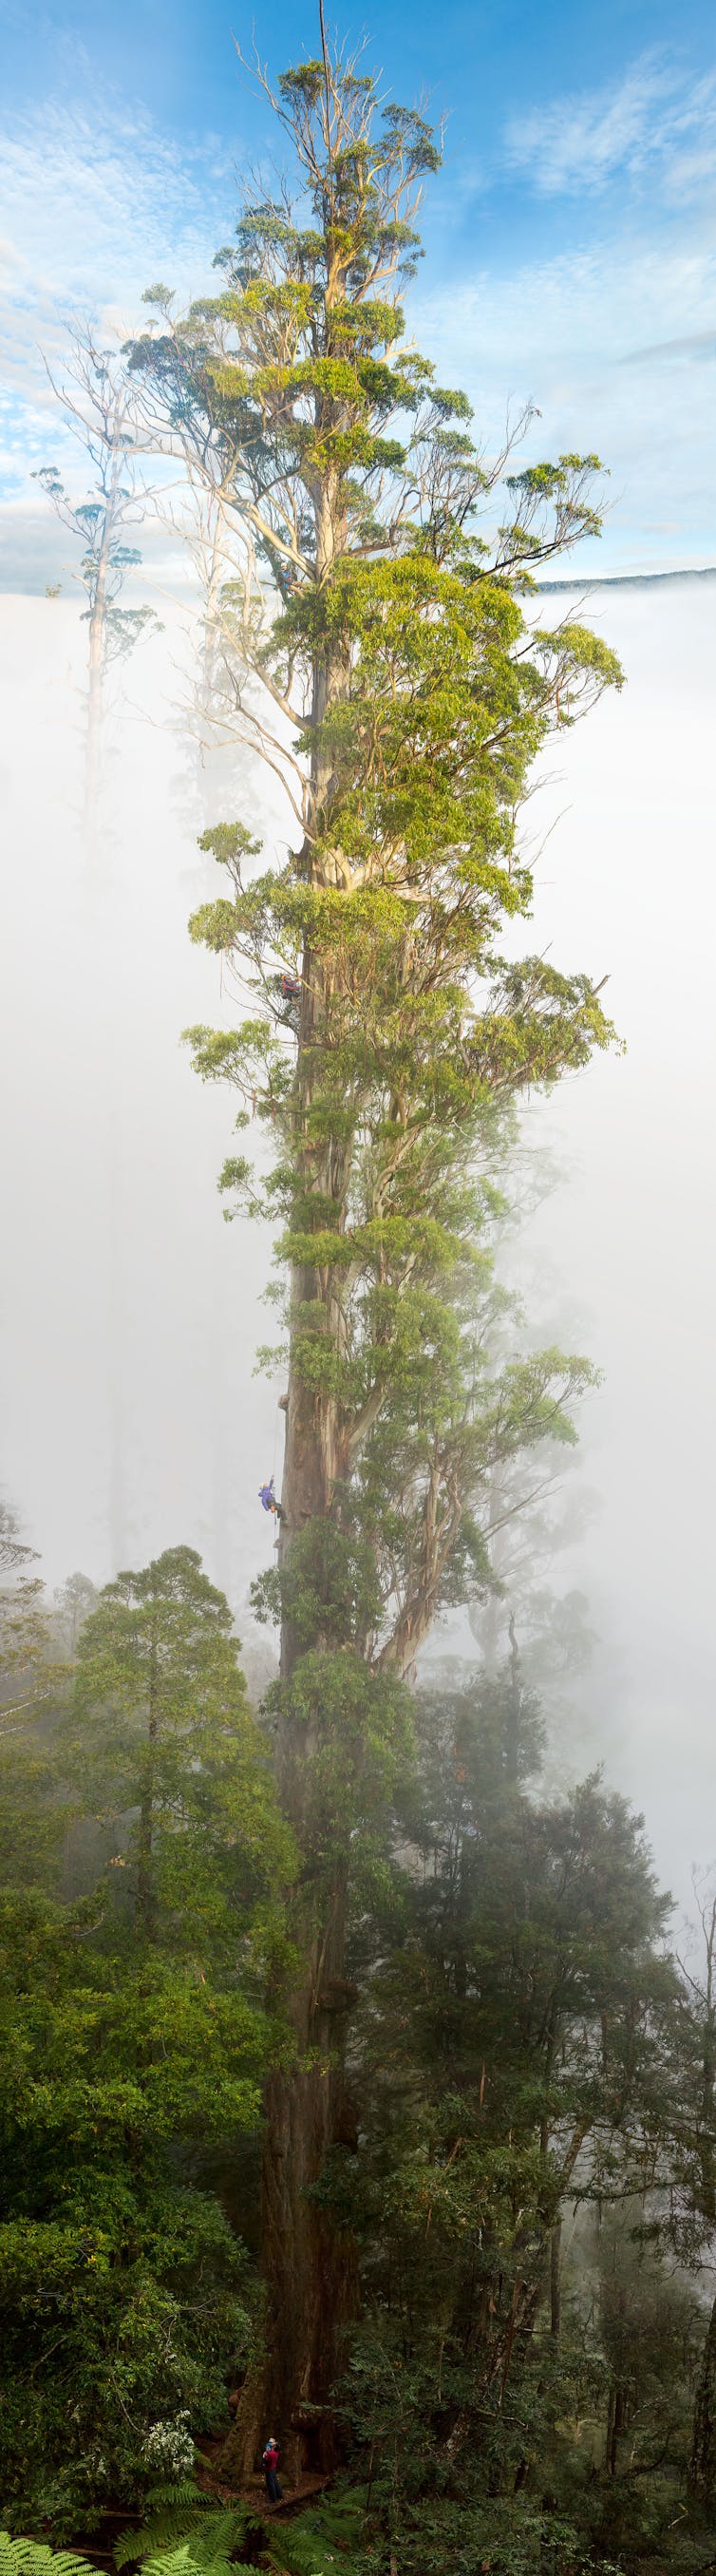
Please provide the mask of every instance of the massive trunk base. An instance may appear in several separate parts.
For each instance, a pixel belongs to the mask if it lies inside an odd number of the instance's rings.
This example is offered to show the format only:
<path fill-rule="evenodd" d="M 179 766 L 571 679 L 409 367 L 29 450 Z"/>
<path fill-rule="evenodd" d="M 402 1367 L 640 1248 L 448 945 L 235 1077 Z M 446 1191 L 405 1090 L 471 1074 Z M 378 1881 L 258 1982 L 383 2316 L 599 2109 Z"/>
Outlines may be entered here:
<path fill-rule="evenodd" d="M 267 2298 L 264 2355 L 248 2379 L 221 2462 L 244 2475 L 257 2465 L 270 2433 L 278 2440 L 285 2481 L 293 2484 L 303 2470 L 333 2470 L 343 2451 L 341 2420 L 335 2406 L 335 2385 L 345 2359 L 347 2330 L 358 2309 L 357 2249 L 350 2231 L 337 2225 L 332 2210 L 317 2206 L 310 2197 L 332 2146 L 354 2144 L 354 2123 L 342 2075 L 325 2064 L 273 2071 L 267 2088 L 262 2200 L 263 2261 Z"/>

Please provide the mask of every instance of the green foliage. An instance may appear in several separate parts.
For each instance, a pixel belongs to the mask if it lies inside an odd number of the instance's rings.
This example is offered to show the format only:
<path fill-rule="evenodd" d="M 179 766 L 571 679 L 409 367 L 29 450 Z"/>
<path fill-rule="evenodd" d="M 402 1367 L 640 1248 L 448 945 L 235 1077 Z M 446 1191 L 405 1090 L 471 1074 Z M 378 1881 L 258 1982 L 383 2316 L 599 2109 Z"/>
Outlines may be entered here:
<path fill-rule="evenodd" d="M 235 2554 L 246 2537 L 247 2513 L 239 2508 L 221 2509 L 195 2489 L 192 2506 L 177 2488 L 176 2502 L 148 2515 L 140 2529 L 124 2532 L 115 2545 L 114 2556 L 118 2570 L 138 2564 L 153 2569 L 168 2569 L 181 2562 L 207 2576 L 221 2576 L 230 2562 L 236 2568 L 241 2566 Z"/>
<path fill-rule="evenodd" d="M 263 1739 L 249 1713 L 228 1604 L 204 1576 L 194 1551 L 177 1549 L 107 1587 L 80 1630 L 73 1707 L 55 1724 L 46 1749 L 44 1795 L 63 1828 L 62 1880 L 47 1887 L 14 1886 L 11 1853 L 0 1894 L 0 2021 L 2 2025 L 0 2303 L 7 2386 L 0 2422 L 3 2496 L 8 2514 L 42 2511 L 58 2531 L 92 2527 L 111 2498 L 131 2502 L 152 2484 L 152 2429 L 183 2412 L 196 2429 L 226 2417 L 226 2371 L 239 2368 L 249 2332 L 247 2260 L 216 2199 L 192 2182 L 192 2157 L 213 2143 L 230 2158 L 238 2137 L 257 2125 L 265 2066 L 281 2055 L 282 2028 L 265 2006 L 266 1972 L 286 1955 L 277 1886 L 291 1859 L 290 1839 L 276 1811 Z M 16 1796 L 32 1799 L 37 1777 L 15 1741 Z M 88 1887 L 69 1894 L 77 1853 Z"/>
<path fill-rule="evenodd" d="M 382 102 L 371 78 L 338 53 L 327 90 L 320 65 L 283 74 L 273 100 L 313 214 L 309 231 L 276 202 L 248 194 L 233 246 L 218 253 L 222 288 L 178 316 L 164 290 L 150 291 L 157 319 L 128 352 L 140 406 L 156 440 L 184 444 L 210 495 L 225 494 L 247 535 L 245 568 L 224 596 L 223 649 L 233 669 L 253 674 L 241 708 L 257 705 L 257 744 L 283 781 L 298 829 L 295 851 L 268 868 L 241 818 L 203 835 L 229 885 L 193 918 L 192 936 L 232 959 L 253 1004 L 236 1031 L 187 1031 L 202 1079 L 229 1081 L 239 1094 L 239 1124 L 264 1119 L 276 1149 L 271 1170 L 257 1180 L 248 1155 L 229 1156 L 221 1185 L 284 1222 L 276 1254 L 292 1273 L 290 1345 L 296 1404 L 288 1419 L 289 1531 L 276 1595 L 295 1653 L 312 1647 L 325 1595 L 325 1541 L 311 1532 L 312 1568 L 291 1566 L 309 1520 L 346 1533 L 370 1609 L 335 1582 L 326 1627 L 377 1662 L 389 1646 L 404 1669 L 441 1606 L 486 1576 L 479 1521 L 497 1419 L 528 1445 L 561 1421 L 560 1360 L 545 1375 L 539 1432 L 520 1375 L 494 1380 L 485 1406 L 485 1329 L 491 1253 L 491 1159 L 510 1133 L 509 1104 L 529 1085 L 548 1085 L 614 1039 L 588 975 L 563 975 L 539 958 L 504 961 L 502 931 L 531 905 L 532 883 L 517 827 L 533 764 L 548 736 L 622 678 L 613 653 L 573 620 L 549 632 L 527 623 L 520 596 L 533 565 L 599 528 L 593 455 L 530 465 L 507 481 L 507 514 L 490 543 L 480 522 L 490 484 L 464 395 L 438 385 L 430 362 L 402 344 L 401 291 L 419 247 L 412 221 L 422 178 L 440 159 L 424 119 Z M 280 967 L 301 980 L 297 1053 L 288 1047 L 275 980 Z M 378 1527 L 385 1503 L 395 1514 L 385 1548 Z M 408 1544 L 391 1544 L 399 1524 L 412 1521 Z"/>
<path fill-rule="evenodd" d="M 136 1815 L 126 1850 L 116 1855 L 143 1931 L 151 1938 L 162 1915 L 171 1928 L 172 1951 L 195 1955 L 199 1939 L 204 1968 L 213 1943 L 219 1952 L 256 1926 L 260 1949 L 271 1939 L 269 1892 L 291 1863 L 290 1837 L 276 1814 L 266 1744 L 249 1712 L 229 1605 L 203 1573 L 195 1550 L 171 1549 L 140 1573 L 124 1573 L 106 1589 L 79 1637 L 73 1716 L 62 1747 L 68 1775 L 81 1778 L 99 1813 Z"/>
<path fill-rule="evenodd" d="M 0 2576 L 93 2576 L 92 2562 L 73 2551 L 55 2551 L 33 2539 L 20 2536 L 13 2538 L 5 2531 L 0 2531 Z"/>
<path fill-rule="evenodd" d="M 537 567 L 599 530 L 598 458 L 572 453 L 510 473 L 498 499 L 468 404 L 403 337 L 402 288 L 415 271 L 420 184 L 441 157 L 424 119 L 382 99 L 370 73 L 338 49 L 284 72 L 271 96 L 293 163 L 280 198 L 246 192 L 234 242 L 218 253 L 219 290 L 180 313 L 164 290 L 151 290 L 152 321 L 128 352 L 140 413 L 152 440 L 186 456 L 209 511 L 230 516 L 236 559 L 220 605 L 221 646 L 241 730 L 286 791 L 276 848 L 263 853 L 240 815 L 203 835 L 222 879 L 190 923 L 192 937 L 229 962 L 246 1001 L 234 1030 L 187 1030 L 199 1077 L 233 1087 L 243 1150 L 227 1157 L 221 1188 L 279 1226 L 274 1258 L 289 1352 L 279 1558 L 253 1593 L 259 1616 L 281 1622 L 282 1676 L 270 1696 L 279 1791 L 299 1848 L 292 1909 L 294 2069 L 272 2092 L 267 2237 L 272 2345 L 268 2383 L 285 2418 L 331 2399 L 331 2354 L 347 2292 L 341 2246 L 331 2267 L 329 2214 L 347 2234 L 354 2211 L 346 2178 L 337 2026 L 346 2020 L 345 1931 L 385 1884 L 392 1816 L 405 1804 L 413 1738 L 405 1686 L 442 1611 L 488 1593 L 494 1483 L 513 1468 L 518 1513 L 534 1469 L 575 1439 L 574 1411 L 594 1378 L 584 1358 L 531 1347 L 518 1312 L 495 1283 L 495 1253 L 520 1097 L 584 1066 L 615 1039 L 592 978 L 514 951 L 534 893 L 520 819 L 548 740 L 622 681 L 615 654 L 575 619 L 540 626 L 528 599 Z M 491 1886 L 466 1975 L 479 1985 L 479 1942 L 499 1950 L 505 1983 L 492 1994 L 490 2110 L 475 2102 L 474 2049 L 489 2038 L 472 1993 L 456 2065 L 439 2048 L 440 2079 L 382 2179 L 386 2242 L 405 2274 L 420 2266 L 442 2314 L 443 2284 L 478 2283 L 496 2321 L 483 2340 L 484 2397 L 521 2336 L 577 2122 L 573 2017 L 598 2010 L 576 1918 L 559 1973 L 558 1885 L 613 1859 L 614 1903 L 603 1936 L 612 1945 L 627 1884 L 640 1879 L 632 1825 L 592 1784 L 573 1805 L 540 1817 L 512 1804 L 502 1887 L 490 1879 L 478 1818 L 470 1826 Z M 427 1947 L 390 2056 L 394 2074 L 433 2012 L 440 2034 L 452 2015 L 443 1973 Z M 514 2036 L 533 1988 L 563 2033 L 570 2073 Z M 392 1971 L 382 1959 L 370 1969 L 375 2032 Z M 444 2359 L 458 2405 L 463 2331 Z M 268 1155 L 243 1149 L 251 1121 L 269 1131 Z M 519 1785 L 530 1756 L 526 1728 L 509 1789 Z M 467 1890 L 472 1886 L 469 1833 L 458 1830 Z M 640 1921 L 648 1939 L 652 1904 L 644 1869 Z M 535 1913 L 521 1929 L 523 1884 L 534 1890 Z"/>
<path fill-rule="evenodd" d="M 218 2198 L 195 2179 L 212 2150 L 236 2167 L 269 2071 L 267 2184 L 260 2223 L 270 2341 L 261 2396 L 286 2448 L 298 2420 L 330 2452 L 339 2423 L 352 2481 L 264 2534 L 274 2576 L 486 2576 L 636 2576 L 642 2560 L 692 2569 L 699 2515 L 684 2508 L 700 2317 L 677 2258 L 698 2255 L 716 2226 L 714 1912 L 704 1995 L 687 1994 L 664 1945 L 665 1915 L 639 1820 L 596 1774 L 559 1794 L 540 1777 L 546 1722 L 523 1678 L 513 1620 L 510 1661 L 464 1686 L 409 1692 L 431 1626 L 450 1606 L 498 1598 L 491 1538 L 555 1472 L 594 1376 L 586 1359 L 535 1342 L 495 1276 L 521 1098 L 584 1067 L 615 1035 L 590 974 L 555 967 L 531 947 L 532 874 L 520 821 L 549 741 L 622 680 L 615 655 L 573 618 L 542 626 L 531 595 L 538 568 L 600 528 L 594 455 L 528 459 L 495 496 L 467 403 L 404 338 L 399 292 L 415 271 L 419 184 L 440 158 L 425 120 L 379 98 L 370 75 L 340 56 L 288 69 L 273 98 L 297 165 L 279 200 L 248 196 L 214 293 L 179 313 L 161 285 L 128 362 L 147 441 L 186 458 L 214 528 L 230 519 L 236 560 L 212 618 L 243 738 L 261 751 L 286 792 L 277 845 L 265 851 L 240 816 L 203 836 L 221 874 L 190 930 L 244 987 L 237 1027 L 187 1031 L 199 1077 L 234 1089 L 241 1149 L 227 1158 L 222 1188 L 277 1228 L 275 1278 L 289 1344 L 284 1510 L 277 1561 L 254 1588 L 257 1613 L 282 1625 L 282 1663 L 260 1732 L 249 1715 L 229 1610 L 189 1549 L 173 1549 L 77 1610 L 77 1673 L 70 1711 L 54 1709 L 39 1756 L 18 1739 L 14 1815 L 31 1787 L 47 1818 L 41 1886 L 9 1868 L 0 1896 L 1 2129 L 0 2312 L 7 2365 L 0 2445 L 7 2516 L 90 2530 L 110 2498 L 145 2513 L 116 2556 L 160 2576 L 229 2576 L 249 2519 L 202 2502 L 181 2474 L 157 2493 L 153 2462 L 186 2459 L 191 2434 L 225 2419 L 226 2376 L 254 2363 L 249 2266 Z M 701 2372 L 702 2487 L 713 2480 L 714 2327 Z M 82 506 L 88 599 L 107 524 Z M 351 2342 L 342 2340 L 358 2248 L 362 2304 Z M 246 1134 L 256 1120 L 271 1142 L 253 1164 Z M 67 1847 L 60 1880 L 50 1828 L 60 1819 Z"/>
<path fill-rule="evenodd" d="M 331 2567 L 343 2570 L 343 2576 L 358 2576 L 363 2563 L 362 2550 L 366 2521 L 364 2498 L 358 2487 L 343 2485 L 306 2510 L 281 2531 L 280 2558 L 287 2576 L 328 2576 Z"/>
<path fill-rule="evenodd" d="M 252 2571 L 245 2562 L 221 2554 L 218 2541 L 213 2545 L 218 2554 L 204 2554 L 196 2540 L 181 2541 L 173 2548 L 163 2547 L 141 2560 L 147 2571 L 147 2576 L 252 2576 Z"/>
<path fill-rule="evenodd" d="M 418 1696 L 416 1765 L 398 1794 L 393 1865 L 356 1906 L 348 1959 L 360 1996 L 351 2056 L 362 2144 L 333 2174 L 337 2215 L 350 2211 L 361 2243 L 363 2306 L 343 2398 L 369 2466 L 370 2505 L 361 2572 L 387 2538 L 408 2569 L 558 2571 L 564 2576 L 615 2562 L 642 2537 L 664 2532 L 684 2467 L 699 2337 L 694 2297 L 651 2238 L 642 2195 L 647 2168 L 655 2212 L 669 2162 L 669 2105 L 663 2084 L 679 2021 L 674 1969 L 662 1950 L 665 1901 L 658 1895 L 638 1819 L 594 1777 L 560 1800 L 540 1788 L 541 1713 L 513 1663 L 492 1682 Z M 617 2389 L 623 2445 L 614 2482 L 610 2428 Z M 605 2213 L 627 2206 L 631 2187 L 633 2237 Z M 570 2218 L 560 2253 L 561 2212 Z M 666 2163 L 654 2169 L 657 2137 Z"/>

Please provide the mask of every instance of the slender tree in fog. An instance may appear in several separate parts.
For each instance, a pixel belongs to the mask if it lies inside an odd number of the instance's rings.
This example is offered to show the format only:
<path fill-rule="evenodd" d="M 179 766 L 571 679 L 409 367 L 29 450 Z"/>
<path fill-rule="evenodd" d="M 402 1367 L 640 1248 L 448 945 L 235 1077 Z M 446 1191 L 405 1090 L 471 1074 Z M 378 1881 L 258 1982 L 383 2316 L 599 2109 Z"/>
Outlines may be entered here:
<path fill-rule="evenodd" d="M 46 371 L 66 424 L 91 468 L 92 479 L 85 497 L 77 498 L 68 490 L 56 465 L 42 467 L 37 475 L 61 521 L 81 543 L 83 551 L 75 576 L 85 593 L 87 605 L 82 613 L 88 625 L 88 663 L 84 827 L 90 842 L 96 834 L 106 676 L 110 664 L 130 652 L 147 626 L 156 622 L 150 606 L 127 607 L 119 602 L 128 575 L 141 560 L 139 549 L 126 541 L 126 531 L 140 522 L 146 507 L 146 492 L 141 476 L 126 373 L 120 354 L 101 345 L 91 324 L 76 322 L 71 325 L 69 351 L 63 376 L 56 378 L 48 366 Z"/>
<path fill-rule="evenodd" d="M 223 743 L 235 743 L 244 657 L 236 637 L 237 602 L 240 627 L 249 587 L 245 520 L 235 488 L 239 456 L 231 440 L 207 439 L 193 409 L 182 409 L 169 428 L 163 409 L 146 400 L 147 387 L 142 383 L 138 406 L 141 432 L 161 455 L 173 457 L 179 465 L 179 477 L 154 492 L 154 507 L 168 533 L 181 547 L 190 567 L 192 587 L 199 600 L 200 634 L 197 681 L 191 712 L 201 757 Z M 174 295 L 160 282 L 147 290 L 142 300 L 161 321 L 162 332 L 175 341 L 177 364 L 182 365 L 182 323 L 173 317 Z M 138 388 L 135 380 L 131 394 L 137 407 Z"/>
<path fill-rule="evenodd" d="M 36 1551 L 22 1539 L 17 1515 L 5 1498 L 0 1495 L 0 1574 L 19 1571 L 36 1557 Z"/>
<path fill-rule="evenodd" d="M 5 1498 L 0 1496 L 0 1715 L 4 1724 L 17 1714 L 44 1706 L 52 1690 L 54 1676 L 51 1661 L 52 1646 L 41 1578 L 31 1573 L 30 1568 L 37 1560 L 37 1551 L 22 1539 L 17 1515 Z"/>
<path fill-rule="evenodd" d="M 491 1241 L 499 1168 L 517 1095 L 581 1065 L 611 1038 L 591 977 L 502 954 L 508 926 L 531 909 L 531 877 L 517 838 L 520 809 L 540 746 L 621 678 L 615 658 L 591 632 L 566 620 L 546 634 L 519 604 L 535 568 L 597 528 L 594 457 L 567 456 L 508 475 L 503 506 L 490 502 L 507 457 L 491 466 L 474 442 L 466 396 L 437 385 L 431 364 L 402 340 L 401 290 L 417 260 L 416 204 L 440 153 L 421 116 L 380 100 L 367 73 L 323 42 L 321 57 L 264 84 L 293 156 L 285 191 L 244 203 L 235 246 L 221 252 L 222 292 L 144 333 L 130 355 L 148 433 L 203 459 L 242 522 L 245 566 L 235 621 L 237 727 L 283 784 L 294 854 L 264 868 L 242 819 L 204 837 L 226 875 L 226 893 L 194 918 L 193 935 L 232 960 L 251 1002 L 236 1032 L 192 1031 L 198 1072 L 236 1085 L 241 1129 L 257 1113 L 277 1148 L 269 1180 L 256 1180 L 243 1153 L 226 1164 L 225 1186 L 283 1220 L 278 1259 L 288 1269 L 286 1444 L 278 1561 L 259 1589 L 259 1606 L 282 1623 L 282 1673 L 274 1695 L 277 1783 L 302 1853 L 291 1924 L 298 1964 L 289 1999 L 294 2062 L 273 2069 L 267 2088 L 263 2247 L 267 2282 L 266 2353 L 246 2387 L 233 2452 L 250 2460 L 261 2424 L 282 2423 L 289 2459 L 333 2460 L 338 2439 L 332 2395 L 356 2298 L 356 2248 L 326 2186 L 332 2153 L 355 2134 L 344 2064 L 353 1868 L 362 1837 L 389 1806 L 408 1760 L 414 1663 L 440 1609 L 488 1582 L 489 1482 L 500 1464 L 571 1431 L 570 1411 L 591 1373 L 558 1352 L 495 1355 Z"/>

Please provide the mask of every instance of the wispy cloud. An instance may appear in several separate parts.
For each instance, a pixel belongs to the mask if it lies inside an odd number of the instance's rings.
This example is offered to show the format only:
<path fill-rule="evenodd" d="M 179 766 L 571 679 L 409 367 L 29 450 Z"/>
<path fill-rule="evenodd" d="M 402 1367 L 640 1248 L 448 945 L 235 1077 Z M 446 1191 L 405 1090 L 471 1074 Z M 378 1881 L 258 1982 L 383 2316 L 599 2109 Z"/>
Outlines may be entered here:
<path fill-rule="evenodd" d="M 609 509 L 605 540 L 579 558 L 579 567 L 619 569 L 713 560 L 713 407 L 694 399 L 694 359 L 711 361 L 716 332 L 704 334 L 704 317 L 716 309 L 716 259 L 709 241 L 679 227 L 676 236 L 657 240 L 645 229 L 617 247 L 607 231 L 587 246 L 555 258 L 516 263 L 509 278 L 484 271 L 456 285 L 450 297 L 421 295 L 417 329 L 445 381 L 466 383 L 484 436 L 497 447 L 504 427 L 506 397 L 536 402 L 541 416 L 530 433 L 529 458 L 572 449 L 599 451 L 610 470 Z"/>
<path fill-rule="evenodd" d="M 708 363 L 716 361 L 716 318 L 709 331 L 696 331 L 656 342 L 625 352 L 616 363 L 627 366 L 644 367 L 654 363 L 677 364 L 683 360 Z"/>
<path fill-rule="evenodd" d="M 611 90 L 589 98 L 556 100 L 539 116 L 514 121 L 507 140 L 510 162 L 541 192 L 583 189 L 592 200 L 574 251 L 539 264 L 515 253 L 509 276 L 489 270 L 414 299 L 410 318 L 447 380 L 469 383 L 485 434 L 498 436 L 507 395 L 532 396 L 543 412 L 541 449 L 599 446 L 612 468 L 615 508 L 607 546 L 611 562 L 695 559 L 714 548 L 705 528 L 710 479 L 709 429 L 693 399 L 693 359 L 711 355 L 716 298 L 713 234 L 702 205 L 704 167 L 716 154 L 716 81 L 685 84 L 665 62 L 650 56 Z M 183 146 L 145 115 L 87 95 L 81 102 L 55 101 L 0 127 L 0 324 L 6 341 L 4 402 L 0 406 L 0 488 L 36 508 L 32 468 L 66 452 L 39 352 L 58 356 L 67 308 L 89 311 L 121 335 L 136 324 L 143 287 L 162 275 L 184 296 L 202 291 L 211 280 L 211 255 L 234 221 L 235 181 L 231 157 L 211 136 Z M 661 194 L 672 200 L 672 219 L 655 216 L 652 189 L 641 189 L 627 242 L 619 233 L 620 171 L 639 177 L 659 162 Z"/>
<path fill-rule="evenodd" d="M 235 176 L 225 150 L 211 136 L 183 149 L 145 114 L 95 97 L 93 104 L 49 100 L 0 127 L 0 338 L 3 348 L 3 392 L 0 401 L 0 487 L 15 489 L 47 454 L 49 436 L 61 459 L 63 436 L 43 367 L 42 354 L 59 361 L 65 338 L 64 316 L 71 310 L 92 314 L 108 332 L 121 337 L 138 322 L 142 290 L 161 276 L 184 296 L 201 290 L 210 279 L 212 253 L 232 221 Z"/>
<path fill-rule="evenodd" d="M 56 352 L 63 338 L 61 314 L 71 308 L 93 313 L 105 326 L 121 333 L 136 323 L 142 290 L 160 276 L 183 293 L 197 292 L 210 278 L 212 253 L 231 218 L 234 176 L 225 152 L 210 138 L 183 151 L 145 116 L 95 101 L 95 108 L 49 101 L 0 129 L 0 335 L 4 344 L 5 424 L 12 445 L 13 425 L 28 402 L 41 414 L 47 401 L 40 351 Z"/>
<path fill-rule="evenodd" d="M 183 275 L 205 265 L 216 238 L 216 223 L 222 203 L 225 217 L 231 198 L 231 166 L 212 138 L 185 151 L 157 129 L 145 113 L 48 103 L 0 132 L 2 226 L 33 290 L 107 302 L 135 295 L 151 278 L 152 264 L 173 257 Z"/>
<path fill-rule="evenodd" d="M 658 179 L 663 194 L 672 201 L 686 200 L 699 192 L 716 167 L 716 70 L 698 78 L 687 78 L 675 64 L 650 54 L 634 63 L 620 80 L 597 91 L 559 97 L 543 109 L 512 119 L 505 128 L 504 145 L 508 168 L 527 176 L 542 195 L 598 193 L 621 175 L 637 181 L 647 175 Z"/>

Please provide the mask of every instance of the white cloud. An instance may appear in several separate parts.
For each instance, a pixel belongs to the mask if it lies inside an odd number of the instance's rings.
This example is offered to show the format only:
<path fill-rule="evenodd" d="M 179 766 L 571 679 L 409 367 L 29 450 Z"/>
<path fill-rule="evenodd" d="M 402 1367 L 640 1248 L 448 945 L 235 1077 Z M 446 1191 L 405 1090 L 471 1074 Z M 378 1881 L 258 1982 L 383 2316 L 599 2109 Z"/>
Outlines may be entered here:
<path fill-rule="evenodd" d="M 63 342 L 62 312 L 72 308 L 90 312 L 120 335 L 137 323 L 142 291 L 160 275 L 181 293 L 196 292 L 210 280 L 212 252 L 231 226 L 235 185 L 226 154 L 210 139 L 185 152 L 155 128 L 144 112 L 131 113 L 98 103 L 95 109 L 49 101 L 0 130 L 0 317 L 6 396 L 6 433 L 12 445 L 13 420 L 23 444 L 31 433 L 26 403 L 40 416 L 49 401 L 40 352 L 56 353 Z"/>
<path fill-rule="evenodd" d="M 621 173 L 638 180 L 647 174 L 658 181 L 665 196 L 673 202 L 695 196 L 716 167 L 716 71 L 690 81 L 674 66 L 650 54 L 631 66 L 620 81 L 596 91 L 558 98 L 545 108 L 511 120 L 505 131 L 505 150 L 510 169 L 529 176 L 538 192 L 544 195 L 598 193 Z"/>
<path fill-rule="evenodd" d="M 173 258 L 183 276 L 205 267 L 214 247 L 219 206 L 230 210 L 232 185 L 227 158 L 212 144 L 184 153 L 154 126 L 146 114 L 68 106 L 50 101 L 10 125 L 0 140 L 2 163 L 0 201 L 13 255 L 21 260 L 29 289 L 42 295 L 124 301 L 150 283 L 157 262 Z"/>
<path fill-rule="evenodd" d="M 498 437 L 507 396 L 531 396 L 542 409 L 539 450 L 598 446 L 612 468 L 613 508 L 605 552 L 612 562 L 700 561 L 713 552 L 706 507 L 712 473 L 708 428 L 694 400 L 694 362 L 712 363 L 716 284 L 713 229 L 698 199 L 705 162 L 716 143 L 715 83 L 679 87 L 672 71 L 652 58 L 634 68 L 619 88 L 591 99 L 556 101 L 541 115 L 512 125 L 509 151 L 541 190 L 579 185 L 599 191 L 599 239 L 582 226 L 579 248 L 554 260 L 517 262 L 508 278 L 487 270 L 461 286 L 451 262 L 450 289 L 411 299 L 410 322 L 448 380 L 468 383 L 482 431 Z M 99 100 L 94 107 L 53 103 L 0 131 L 0 323 L 6 343 L 4 402 L 0 416 L 0 489 L 33 502 L 29 472 L 61 448 L 61 431 L 39 352 L 57 355 L 63 339 L 62 309 L 90 309 L 121 337 L 139 318 L 141 289 L 162 274 L 185 296 L 211 284 L 211 256 L 234 222 L 235 177 L 224 148 L 208 137 L 185 152 L 146 117 Z M 618 235 L 606 184 L 618 170 L 654 167 L 659 152 L 662 188 L 674 202 L 670 220 L 639 205 L 639 229 Z M 38 533 L 28 522 L 28 572 Z M 21 529 L 12 521 L 16 560 Z"/>
<path fill-rule="evenodd" d="M 547 456 L 573 449 L 599 451 L 610 470 L 608 523 L 602 546 L 587 549 L 579 564 L 615 570 L 714 561 L 712 403 L 698 398 L 704 366 L 714 367 L 716 332 L 704 334 L 704 321 L 716 308 L 716 248 L 713 242 L 679 226 L 678 235 L 655 239 L 637 233 L 617 244 L 607 237 L 557 259 L 523 263 L 507 278 L 483 271 L 445 295 L 421 297 L 417 336 L 435 359 L 441 379 L 467 385 L 481 433 L 496 446 L 503 430 L 506 400 L 533 400 L 541 409 L 524 457 Z M 695 382 L 695 359 L 703 360 Z"/>
<path fill-rule="evenodd" d="M 184 150 L 154 126 L 147 114 L 95 98 L 93 104 L 49 100 L 0 127 L 0 330 L 3 388 L 0 398 L 0 490 L 9 497 L 2 507 L 7 556 L 4 577 L 16 579 L 22 560 L 23 533 L 12 500 L 22 500 L 28 584 L 34 586 L 38 573 L 38 544 L 54 571 L 55 548 L 48 525 L 43 538 L 30 477 L 40 464 L 56 460 L 72 481 L 74 444 L 63 424 L 43 366 L 43 354 L 61 373 L 68 313 L 91 314 L 109 336 L 120 341 L 141 321 L 141 292 L 160 275 L 186 297 L 211 283 L 211 261 L 216 245 L 230 235 L 236 194 L 234 174 L 223 147 L 209 137 Z"/>

